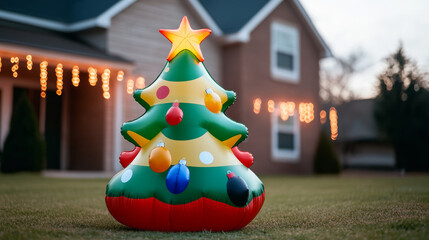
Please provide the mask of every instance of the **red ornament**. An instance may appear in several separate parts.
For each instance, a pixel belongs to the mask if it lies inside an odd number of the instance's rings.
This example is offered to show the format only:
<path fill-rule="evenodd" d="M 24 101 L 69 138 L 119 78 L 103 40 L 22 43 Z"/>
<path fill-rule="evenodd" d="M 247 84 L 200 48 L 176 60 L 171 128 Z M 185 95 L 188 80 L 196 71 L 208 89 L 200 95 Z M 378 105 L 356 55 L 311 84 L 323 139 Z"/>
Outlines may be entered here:
<path fill-rule="evenodd" d="M 125 168 L 133 161 L 139 152 L 141 148 L 137 146 L 131 151 L 125 151 L 121 153 L 119 157 L 121 165 Z"/>
<path fill-rule="evenodd" d="M 252 154 L 248 152 L 243 152 L 239 150 L 237 146 L 233 148 L 232 147 L 232 151 L 236 157 L 242 164 L 248 168 L 253 164 L 253 161 L 254 159 Z"/>
<path fill-rule="evenodd" d="M 172 125 L 176 125 L 180 123 L 182 121 L 183 117 L 183 112 L 180 108 L 179 106 L 179 102 L 176 100 L 173 104 L 173 106 L 167 111 L 166 116 L 165 118 L 168 124 Z"/>

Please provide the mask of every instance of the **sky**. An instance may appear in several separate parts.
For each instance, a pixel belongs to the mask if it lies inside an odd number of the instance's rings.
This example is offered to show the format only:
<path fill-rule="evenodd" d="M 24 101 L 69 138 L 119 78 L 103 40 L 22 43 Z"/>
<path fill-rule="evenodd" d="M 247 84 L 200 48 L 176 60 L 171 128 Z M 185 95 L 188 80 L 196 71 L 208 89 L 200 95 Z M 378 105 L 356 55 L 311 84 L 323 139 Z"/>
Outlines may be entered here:
<path fill-rule="evenodd" d="M 354 75 L 351 81 L 354 90 L 363 98 L 369 98 L 375 96 L 377 92 L 377 76 L 385 68 L 384 59 L 396 50 L 401 42 L 408 57 L 414 60 L 423 71 L 429 72 L 429 1 L 425 0 L 351 0 L 300 0 L 319 32 L 327 43 L 334 55 L 345 57 L 351 53 L 360 49 L 364 54 L 362 61 L 362 71 Z M 322 60 L 322 67 L 329 65 L 332 60 Z"/>

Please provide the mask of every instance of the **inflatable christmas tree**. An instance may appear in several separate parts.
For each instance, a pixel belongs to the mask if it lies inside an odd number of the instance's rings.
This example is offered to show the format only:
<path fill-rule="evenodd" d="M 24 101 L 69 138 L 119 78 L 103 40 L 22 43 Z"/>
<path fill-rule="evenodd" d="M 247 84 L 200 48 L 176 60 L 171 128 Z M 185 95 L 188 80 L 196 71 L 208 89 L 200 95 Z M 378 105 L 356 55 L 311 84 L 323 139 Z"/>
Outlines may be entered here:
<path fill-rule="evenodd" d="M 200 231 L 204 230 L 225 231 L 238 229 L 247 225 L 258 213 L 264 203 L 264 185 L 249 168 L 253 161 L 252 154 L 238 150 L 237 145 L 247 137 L 247 127 L 228 118 L 223 112 L 235 101 L 235 93 L 221 88 L 210 76 L 203 63 L 204 59 L 199 45 L 210 33 L 209 29 L 193 30 L 190 26 L 188 20 L 185 16 L 177 30 L 159 30 L 172 44 L 167 63 L 158 78 L 149 86 L 134 92 L 134 97 L 146 110 L 145 114 L 136 120 L 125 123 L 121 129 L 123 137 L 137 147 L 132 151 L 121 153 L 120 160 L 124 169 L 113 177 L 107 186 L 106 193 L 106 204 L 112 216 L 121 223 L 137 229 L 168 231 Z"/>

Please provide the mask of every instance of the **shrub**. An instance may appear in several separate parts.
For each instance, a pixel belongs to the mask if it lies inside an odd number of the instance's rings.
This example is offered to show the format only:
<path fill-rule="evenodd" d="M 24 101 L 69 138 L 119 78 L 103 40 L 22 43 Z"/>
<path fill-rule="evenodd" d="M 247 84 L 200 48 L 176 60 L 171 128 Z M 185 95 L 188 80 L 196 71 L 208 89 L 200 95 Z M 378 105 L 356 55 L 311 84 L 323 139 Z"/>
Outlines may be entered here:
<path fill-rule="evenodd" d="M 332 142 L 325 132 L 322 130 L 320 134 L 319 141 L 314 160 L 314 172 L 320 174 L 338 174 L 340 171 L 340 165 L 338 157 L 336 153 Z"/>
<path fill-rule="evenodd" d="M 1 171 L 6 173 L 22 171 L 41 171 L 45 165 L 45 145 L 40 133 L 36 116 L 35 111 L 28 98 L 25 94 L 22 94 L 14 108 L 12 116 L 8 135 L 5 141 L 1 161 Z"/>

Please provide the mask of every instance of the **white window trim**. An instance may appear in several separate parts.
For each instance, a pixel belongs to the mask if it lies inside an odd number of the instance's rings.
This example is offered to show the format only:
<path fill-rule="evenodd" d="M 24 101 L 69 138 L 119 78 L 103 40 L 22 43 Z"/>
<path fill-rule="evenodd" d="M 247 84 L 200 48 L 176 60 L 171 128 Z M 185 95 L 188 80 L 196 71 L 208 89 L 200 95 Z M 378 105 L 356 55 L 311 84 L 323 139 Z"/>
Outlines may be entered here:
<path fill-rule="evenodd" d="M 271 150 L 273 161 L 280 162 L 299 162 L 300 154 L 300 124 L 298 114 L 296 110 L 293 118 L 293 127 L 291 128 L 287 126 L 279 126 L 279 116 L 277 108 L 271 115 Z M 288 133 L 294 133 L 294 142 L 295 150 L 286 150 L 278 148 L 278 131 Z"/>
<path fill-rule="evenodd" d="M 298 28 L 294 27 L 294 26 L 277 22 L 273 22 L 271 25 L 271 39 L 270 43 L 271 47 L 271 71 L 272 77 L 276 80 L 288 82 L 293 83 L 298 83 L 300 76 L 300 36 Z M 274 35 L 276 31 L 284 31 L 297 36 L 296 43 L 296 48 L 293 49 L 294 62 L 293 63 L 295 67 L 293 71 L 277 68 L 277 56 L 276 52 L 277 52 L 276 46 L 274 43 L 275 39 Z"/>

